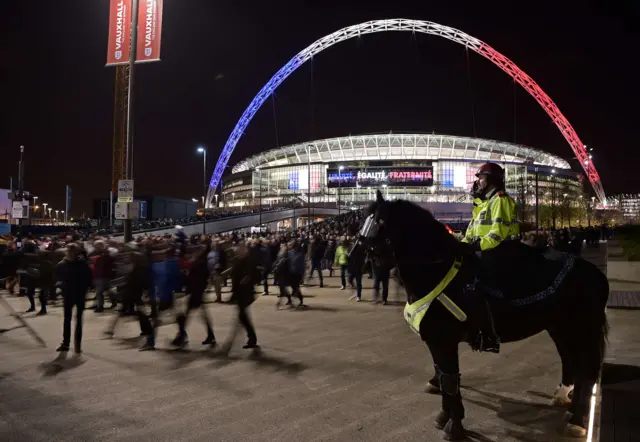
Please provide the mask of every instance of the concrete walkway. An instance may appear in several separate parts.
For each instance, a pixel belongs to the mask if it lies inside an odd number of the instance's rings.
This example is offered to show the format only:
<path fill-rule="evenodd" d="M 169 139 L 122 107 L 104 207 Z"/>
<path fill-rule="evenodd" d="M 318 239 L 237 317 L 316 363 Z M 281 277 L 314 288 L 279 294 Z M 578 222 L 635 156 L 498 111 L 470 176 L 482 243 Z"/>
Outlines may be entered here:
<path fill-rule="evenodd" d="M 189 324 L 190 352 L 169 351 L 168 342 L 176 332 L 175 323 L 160 327 L 157 352 L 137 352 L 139 327 L 134 321 L 123 323 L 113 340 L 103 340 L 102 333 L 111 315 L 85 312 L 84 363 L 51 363 L 57 355 L 54 350 L 61 340 L 62 310 L 54 307 L 45 317 L 25 316 L 49 346 L 43 350 L 21 327 L 0 335 L 0 442 L 61 441 L 208 441 L 442 441 L 442 434 L 431 425 L 440 407 L 440 397 L 423 393 L 423 386 L 432 374 L 432 362 L 426 347 L 404 324 L 400 305 L 385 306 L 349 301 L 350 291 L 339 291 L 338 277 L 324 280 L 330 288 L 303 288 L 309 308 L 275 311 L 275 297 L 260 297 L 251 308 L 262 351 L 254 354 L 240 348 L 245 336 L 240 336 L 228 359 L 199 347 L 205 331 L 197 314 Z M 544 334 L 518 343 L 504 345 L 500 355 L 472 353 L 467 346 L 460 346 L 463 392 L 467 414 L 466 425 L 474 441 L 563 441 L 556 433 L 564 410 L 549 406 L 550 395 L 560 379 L 560 362 L 550 338 Z M 208 304 L 219 341 L 230 335 L 236 311 L 232 305 Z M 28 305 L 25 298 L 6 297 L 15 309 L 23 312 Z M 0 310 L 0 329 L 18 324 Z M 371 281 L 365 281 L 364 299 L 371 299 Z M 616 317 L 614 321 L 637 322 L 638 318 Z M 631 333 L 629 327 L 619 330 L 623 334 Z"/>

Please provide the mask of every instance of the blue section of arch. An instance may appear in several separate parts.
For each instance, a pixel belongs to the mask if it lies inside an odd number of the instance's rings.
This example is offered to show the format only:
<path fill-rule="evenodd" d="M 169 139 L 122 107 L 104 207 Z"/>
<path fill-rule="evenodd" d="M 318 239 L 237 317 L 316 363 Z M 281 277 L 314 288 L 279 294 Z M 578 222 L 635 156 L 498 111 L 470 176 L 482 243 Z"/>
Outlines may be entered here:
<path fill-rule="evenodd" d="M 233 151 L 239 140 L 244 133 L 246 128 L 254 116 L 263 104 L 271 95 L 274 91 L 288 76 L 300 66 L 306 62 L 308 58 L 298 54 L 279 70 L 259 92 L 244 112 L 235 127 L 226 143 L 217 163 L 214 172 L 210 181 L 207 199 L 207 206 L 211 206 L 211 201 L 216 190 Z"/>

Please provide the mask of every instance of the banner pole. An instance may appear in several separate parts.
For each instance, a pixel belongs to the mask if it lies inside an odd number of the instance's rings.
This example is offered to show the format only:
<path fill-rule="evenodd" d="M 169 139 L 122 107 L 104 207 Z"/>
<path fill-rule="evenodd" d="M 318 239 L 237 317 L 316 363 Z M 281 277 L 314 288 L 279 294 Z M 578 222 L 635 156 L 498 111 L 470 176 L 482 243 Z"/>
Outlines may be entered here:
<path fill-rule="evenodd" d="M 126 128 L 127 132 L 126 136 L 125 157 L 125 179 L 133 179 L 132 172 L 133 172 L 132 157 L 133 131 L 132 125 L 133 115 L 133 103 L 134 81 L 135 63 L 137 52 L 137 34 L 139 10 L 139 0 L 133 0 L 132 6 L 131 37 L 130 47 L 129 70 L 127 100 L 127 114 L 126 119 L 127 123 Z M 132 241 L 132 219 L 124 219 L 124 242 L 128 242 Z"/>

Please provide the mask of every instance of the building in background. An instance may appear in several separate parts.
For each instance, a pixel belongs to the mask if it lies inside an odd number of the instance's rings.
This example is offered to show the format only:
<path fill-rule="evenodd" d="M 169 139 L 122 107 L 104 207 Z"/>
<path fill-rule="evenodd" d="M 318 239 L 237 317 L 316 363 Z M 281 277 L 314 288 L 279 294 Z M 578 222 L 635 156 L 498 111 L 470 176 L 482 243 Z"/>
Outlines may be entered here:
<path fill-rule="evenodd" d="M 12 206 L 12 202 L 9 198 L 9 193 L 12 192 L 8 189 L 0 189 L 0 222 L 9 222 L 11 214 Z"/>
<path fill-rule="evenodd" d="M 620 194 L 614 196 L 611 198 L 612 204 L 615 204 L 625 222 L 630 223 L 640 223 L 640 194 Z"/>
<path fill-rule="evenodd" d="M 150 220 L 165 219 L 181 219 L 196 216 L 197 203 L 191 200 L 185 200 L 176 198 L 150 195 L 138 195 L 134 197 L 134 201 L 139 203 L 139 209 L 138 218 Z M 97 219 L 108 220 L 110 213 L 109 202 L 109 198 L 93 199 L 93 214 L 92 218 Z M 118 200 L 115 196 L 114 202 Z"/>
<path fill-rule="evenodd" d="M 506 171 L 507 190 L 525 207 L 535 205 L 535 186 L 537 174 L 539 202 L 552 208 L 550 216 L 560 219 L 563 204 L 569 207 L 568 218 L 571 219 L 572 207 L 587 201 L 579 174 L 572 171 L 568 162 L 559 157 L 531 147 L 493 140 L 437 134 L 390 134 L 352 136 L 317 140 L 268 150 L 240 161 L 232 169 L 232 173 L 223 177 L 218 204 L 229 207 L 238 206 L 277 205 L 296 200 L 306 204 L 309 197 L 312 204 L 338 204 L 352 206 L 364 205 L 374 200 L 376 191 L 380 190 L 387 199 L 405 199 L 425 206 L 441 219 L 462 219 L 470 217 L 472 200 L 469 194 L 478 167 L 488 161 L 500 164 Z M 523 218 L 531 218 L 532 212 L 523 210 Z"/>

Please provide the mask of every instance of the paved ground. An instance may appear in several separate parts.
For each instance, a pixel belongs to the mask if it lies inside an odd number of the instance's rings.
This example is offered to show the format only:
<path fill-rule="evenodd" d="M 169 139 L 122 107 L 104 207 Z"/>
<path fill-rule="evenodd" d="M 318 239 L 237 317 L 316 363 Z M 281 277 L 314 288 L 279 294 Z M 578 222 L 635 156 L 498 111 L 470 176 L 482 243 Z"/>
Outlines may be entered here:
<path fill-rule="evenodd" d="M 251 308 L 262 349 L 260 356 L 241 349 L 241 336 L 228 359 L 199 348 L 205 333 L 197 315 L 189 325 L 191 341 L 189 352 L 169 351 L 167 343 L 176 331 L 172 324 L 159 328 L 159 351 L 139 353 L 135 348 L 139 330 L 134 322 L 123 324 L 114 340 L 101 339 L 109 315 L 85 314 L 85 363 L 51 364 L 61 337 L 62 309 L 53 307 L 47 316 L 28 319 L 47 342 L 48 349 L 38 348 L 23 328 L 0 334 L 0 442 L 61 441 L 439 441 L 442 433 L 432 428 L 432 421 L 439 408 L 440 398 L 423 392 L 423 385 L 432 373 L 431 360 L 425 345 L 404 325 L 400 306 L 384 306 L 348 301 L 351 292 L 337 290 L 338 278 L 327 278 L 329 289 L 303 288 L 310 296 L 307 310 L 275 311 L 273 297 L 261 297 Z M 537 441 L 566 440 L 555 435 L 563 410 L 548 406 L 550 396 L 560 377 L 560 364 L 552 343 L 546 334 L 522 342 L 503 346 L 501 355 L 471 353 L 466 346 L 461 346 L 461 362 L 467 418 L 465 422 L 475 441 Z M 209 304 L 219 340 L 229 335 L 236 309 L 230 305 Z M 22 312 L 28 302 L 23 298 L 10 298 L 11 305 Z M 615 312 L 615 323 L 623 313 L 625 322 L 638 321 L 633 312 Z M 0 329 L 16 323 L 0 310 Z M 614 335 L 617 343 L 634 332 L 628 327 Z M 365 300 L 372 292 L 365 287 Z"/>

